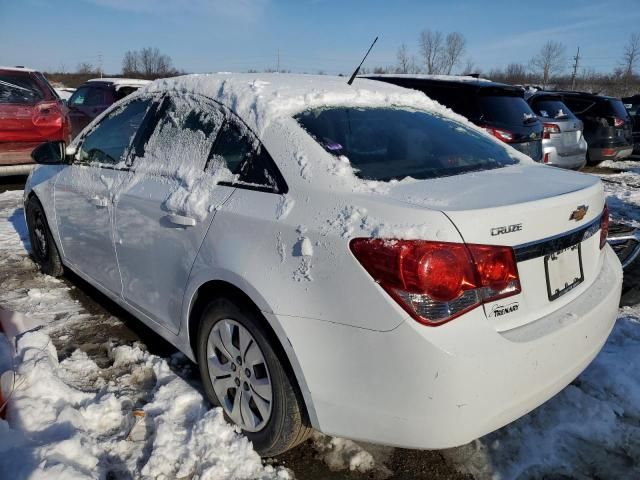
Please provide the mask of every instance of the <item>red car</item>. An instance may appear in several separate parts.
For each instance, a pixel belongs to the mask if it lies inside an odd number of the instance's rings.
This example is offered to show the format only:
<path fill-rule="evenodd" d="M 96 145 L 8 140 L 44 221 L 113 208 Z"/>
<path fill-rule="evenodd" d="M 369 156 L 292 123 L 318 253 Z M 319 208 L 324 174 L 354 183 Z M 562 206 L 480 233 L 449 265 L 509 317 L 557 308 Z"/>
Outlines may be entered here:
<path fill-rule="evenodd" d="M 26 174 L 35 166 L 30 155 L 32 150 L 41 143 L 48 141 L 61 141 L 66 143 L 70 141 L 70 123 L 67 108 L 41 72 L 20 67 L 0 67 L 0 176 Z"/>

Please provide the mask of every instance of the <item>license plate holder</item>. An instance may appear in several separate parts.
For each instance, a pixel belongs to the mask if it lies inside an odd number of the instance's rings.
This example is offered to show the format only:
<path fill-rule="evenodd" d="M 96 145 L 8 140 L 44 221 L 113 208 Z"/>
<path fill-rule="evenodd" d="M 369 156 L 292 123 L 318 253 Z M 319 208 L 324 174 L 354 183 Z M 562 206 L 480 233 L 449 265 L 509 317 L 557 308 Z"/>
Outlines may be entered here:
<path fill-rule="evenodd" d="M 545 272 L 548 297 L 550 301 L 555 300 L 580 284 L 584 281 L 584 276 L 581 251 L 581 245 L 579 243 L 565 249 L 555 252 L 544 257 Z"/>

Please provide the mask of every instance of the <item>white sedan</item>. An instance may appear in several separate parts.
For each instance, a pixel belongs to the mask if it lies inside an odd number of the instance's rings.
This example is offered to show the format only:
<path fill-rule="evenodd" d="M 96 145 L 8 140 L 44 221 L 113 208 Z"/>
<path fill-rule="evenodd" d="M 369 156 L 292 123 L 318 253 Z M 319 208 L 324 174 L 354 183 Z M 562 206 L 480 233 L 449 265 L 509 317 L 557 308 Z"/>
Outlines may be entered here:
<path fill-rule="evenodd" d="M 39 165 L 26 184 L 24 201 L 33 254 L 46 274 L 61 275 L 65 267 L 88 281 L 198 363 L 207 397 L 238 425 L 263 456 L 277 455 L 304 440 L 313 428 L 332 435 L 408 448 L 435 449 L 460 445 L 503 426 L 543 403 L 573 380 L 599 352 L 615 322 L 622 277 L 620 262 L 606 242 L 608 215 L 601 183 L 597 177 L 540 166 L 420 93 L 358 78 L 352 87 L 342 78 L 295 75 L 217 75 L 189 76 L 155 82 L 113 106 L 88 126 L 66 150 L 48 143 L 33 152 Z"/>

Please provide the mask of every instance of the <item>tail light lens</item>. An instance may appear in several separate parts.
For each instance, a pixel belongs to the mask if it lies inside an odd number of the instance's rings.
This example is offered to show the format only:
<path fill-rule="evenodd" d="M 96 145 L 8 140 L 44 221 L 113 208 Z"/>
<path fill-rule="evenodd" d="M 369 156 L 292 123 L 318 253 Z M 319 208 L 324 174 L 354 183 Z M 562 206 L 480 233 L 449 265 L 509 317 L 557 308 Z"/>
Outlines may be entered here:
<path fill-rule="evenodd" d="M 617 117 L 613 117 L 614 128 L 615 127 L 622 127 L 625 123 L 626 122 L 622 119 Z"/>
<path fill-rule="evenodd" d="M 435 326 L 445 323 L 482 304 L 519 293 L 521 290 L 514 253 L 511 247 L 414 240 L 355 238 L 350 243 L 350 248 L 356 258 L 373 278 L 396 302 L 416 320 L 424 325 Z"/>
<path fill-rule="evenodd" d="M 543 123 L 543 138 L 546 139 L 551 139 L 550 135 L 553 134 L 561 133 L 560 129 L 557 124 Z"/>
<path fill-rule="evenodd" d="M 506 143 L 511 143 L 514 139 L 514 133 L 505 130 L 486 126 L 482 127 L 489 133 L 500 140 Z"/>
<path fill-rule="evenodd" d="M 549 161 L 550 155 L 549 153 L 545 153 L 544 156 L 543 161 L 546 165 Z"/>
<path fill-rule="evenodd" d="M 609 229 L 609 212 L 608 207 L 605 202 L 605 205 L 601 216 L 600 223 L 600 249 L 604 248 L 607 242 L 608 233 Z"/>
<path fill-rule="evenodd" d="M 63 126 L 63 113 L 57 101 L 46 101 L 38 104 L 34 107 L 32 119 L 34 126 L 48 128 L 52 127 L 59 128 Z"/>

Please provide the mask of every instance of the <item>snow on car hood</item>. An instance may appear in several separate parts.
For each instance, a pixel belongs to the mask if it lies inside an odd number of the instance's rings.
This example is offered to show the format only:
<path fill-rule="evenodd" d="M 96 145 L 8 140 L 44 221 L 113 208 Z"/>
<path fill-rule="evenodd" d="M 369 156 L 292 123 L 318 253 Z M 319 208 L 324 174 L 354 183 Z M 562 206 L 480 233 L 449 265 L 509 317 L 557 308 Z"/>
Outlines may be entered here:
<path fill-rule="evenodd" d="M 497 169 L 418 181 L 403 181 L 389 187 L 386 192 L 391 198 L 431 209 L 450 211 L 482 209 L 529 202 L 582 190 L 601 182 L 598 178 L 593 176 L 534 164 L 521 164 Z"/>

